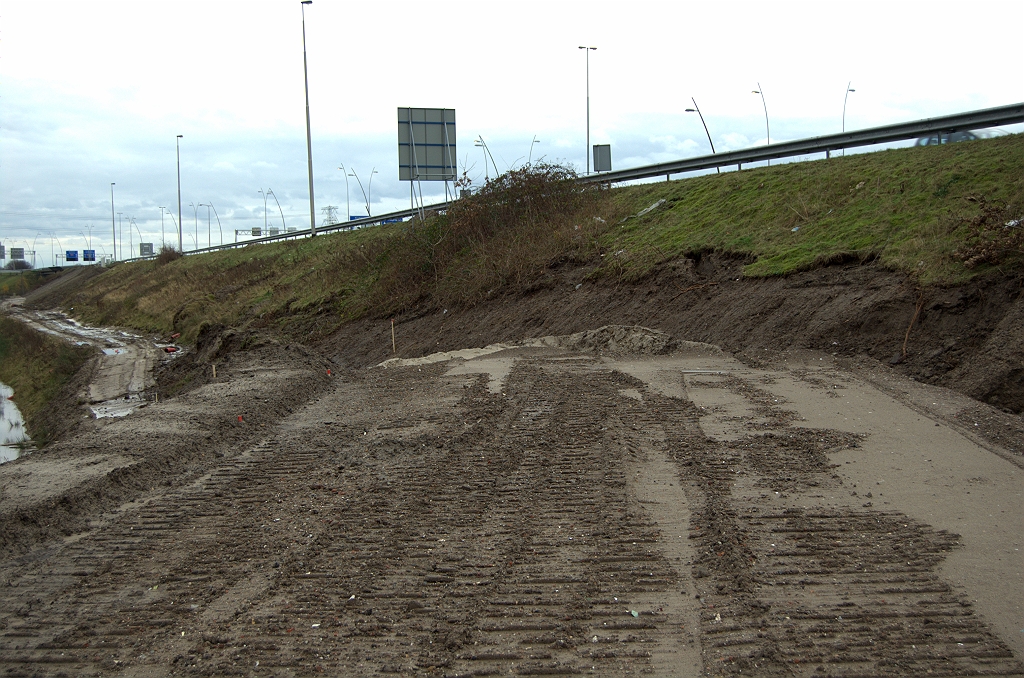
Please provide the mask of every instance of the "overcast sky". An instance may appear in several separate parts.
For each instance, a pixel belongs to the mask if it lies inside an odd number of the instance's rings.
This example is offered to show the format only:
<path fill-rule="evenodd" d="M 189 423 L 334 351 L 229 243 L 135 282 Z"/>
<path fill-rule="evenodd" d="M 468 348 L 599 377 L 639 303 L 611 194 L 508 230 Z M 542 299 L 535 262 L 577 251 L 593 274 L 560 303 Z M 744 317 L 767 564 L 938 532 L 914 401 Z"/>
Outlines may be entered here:
<path fill-rule="evenodd" d="M 528 160 L 541 158 L 585 168 L 586 58 L 578 45 L 597 46 L 590 54 L 591 144 L 610 143 L 616 170 L 711 152 L 698 117 L 684 112 L 696 98 L 719 152 L 765 143 L 765 113 L 755 89 L 761 83 L 774 142 L 840 132 L 847 82 L 852 81 L 844 124 L 850 130 L 1024 101 L 1019 49 L 1024 2 L 555 2 L 349 2 L 317 0 L 305 10 L 317 224 L 330 204 L 346 218 L 345 166 L 357 172 L 375 215 L 409 206 L 409 183 L 397 180 L 397 112 L 399 106 L 456 108 L 459 162 L 478 186 L 484 180 L 484 157 L 472 140 L 482 135 L 502 171 Z M 9 247 L 36 247 L 38 265 L 51 265 L 51 249 L 84 249 L 91 226 L 94 250 L 112 253 L 110 182 L 128 254 L 128 218 L 134 218 L 133 241 L 160 242 L 160 205 L 177 215 L 175 139 L 181 133 L 181 194 L 185 249 L 193 249 L 198 220 L 200 246 L 222 239 L 214 216 L 209 237 L 205 204 L 214 204 L 227 243 L 236 229 L 272 225 L 309 226 L 302 54 L 302 16 L 299 2 L 86 2 L 6 2 L 0 6 L 0 240 Z M 348 202 L 352 216 L 367 213 L 357 179 L 349 178 Z M 423 185 L 427 200 L 444 197 L 440 183 Z M 270 198 L 267 216 L 260 190 L 272 189 L 282 209 Z M 174 241 L 171 217 L 164 216 L 165 238 Z"/>

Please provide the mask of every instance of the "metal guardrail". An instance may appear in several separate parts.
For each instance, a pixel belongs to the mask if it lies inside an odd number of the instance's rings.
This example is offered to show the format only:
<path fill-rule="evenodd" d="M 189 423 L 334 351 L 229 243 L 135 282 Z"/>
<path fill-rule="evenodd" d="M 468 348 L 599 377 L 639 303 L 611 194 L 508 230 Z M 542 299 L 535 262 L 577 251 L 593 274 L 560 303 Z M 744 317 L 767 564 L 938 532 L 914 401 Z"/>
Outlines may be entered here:
<path fill-rule="evenodd" d="M 693 158 L 586 176 L 577 178 L 580 183 L 611 183 L 676 174 L 685 172 L 716 168 L 815 153 L 828 153 L 835 150 L 906 140 L 937 132 L 955 132 L 1024 122 L 1024 102 L 1005 106 L 854 131 Z M 411 208 L 382 215 L 319 227 L 316 232 L 324 233 L 373 225 L 392 220 L 402 220 L 420 213 L 420 208 Z M 309 236 L 309 228 L 189 251 L 182 254 L 190 255 Z M 445 211 L 451 203 L 445 202 L 424 206 L 423 211 Z M 154 257 L 139 257 L 123 261 L 136 261 Z"/>
<path fill-rule="evenodd" d="M 387 222 L 399 221 L 420 214 L 420 208 L 411 208 L 372 217 L 368 217 L 317 227 L 318 234 L 381 224 Z M 184 255 L 199 254 L 248 246 L 254 244 L 258 244 L 310 236 L 311 230 L 308 228 L 300 230 L 296 230 L 269 236 L 257 237 L 238 242 L 224 244 L 185 251 Z M 423 206 L 423 212 L 444 212 L 449 206 L 451 201 Z M 123 262 L 143 261 L 156 258 L 160 252 L 156 252 L 153 256 L 137 257 L 118 261 Z"/>
<path fill-rule="evenodd" d="M 835 150 L 911 139 L 938 132 L 952 132 L 1024 122 L 1024 102 L 1011 105 L 928 119 L 794 141 L 753 148 L 710 155 L 581 177 L 579 181 L 586 183 L 610 183 L 662 176 L 697 170 L 716 168 L 814 153 L 827 153 Z"/>

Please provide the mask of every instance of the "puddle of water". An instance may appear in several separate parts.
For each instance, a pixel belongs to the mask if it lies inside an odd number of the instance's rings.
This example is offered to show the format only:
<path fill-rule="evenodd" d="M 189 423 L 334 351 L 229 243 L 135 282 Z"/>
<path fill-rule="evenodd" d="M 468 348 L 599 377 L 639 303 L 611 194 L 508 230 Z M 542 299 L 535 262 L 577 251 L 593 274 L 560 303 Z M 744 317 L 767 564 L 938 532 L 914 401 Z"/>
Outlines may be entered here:
<path fill-rule="evenodd" d="M 19 457 L 23 452 L 17 444 L 29 440 L 22 415 L 13 401 L 8 399 L 13 393 L 13 389 L 0 381 L 0 463 L 10 461 Z"/>
<path fill-rule="evenodd" d="M 148 401 L 145 400 L 141 394 L 135 393 L 121 398 L 109 400 L 90 406 L 90 410 L 95 418 L 117 418 L 126 416 L 138 409 L 148 405 Z"/>

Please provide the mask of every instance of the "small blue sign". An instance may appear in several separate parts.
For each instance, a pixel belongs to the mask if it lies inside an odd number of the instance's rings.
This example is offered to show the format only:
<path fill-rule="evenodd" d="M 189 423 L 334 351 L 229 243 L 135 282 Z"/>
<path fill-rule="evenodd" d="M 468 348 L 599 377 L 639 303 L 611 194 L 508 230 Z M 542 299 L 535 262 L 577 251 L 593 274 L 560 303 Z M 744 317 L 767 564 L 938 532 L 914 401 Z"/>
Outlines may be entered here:
<path fill-rule="evenodd" d="M 96 255 L 95 250 L 83 250 L 83 261 L 90 262 L 90 261 L 94 262 L 96 259 Z"/>
<path fill-rule="evenodd" d="M 65 259 L 67 261 L 78 261 L 78 250 L 69 250 L 64 254 L 66 254 Z"/>

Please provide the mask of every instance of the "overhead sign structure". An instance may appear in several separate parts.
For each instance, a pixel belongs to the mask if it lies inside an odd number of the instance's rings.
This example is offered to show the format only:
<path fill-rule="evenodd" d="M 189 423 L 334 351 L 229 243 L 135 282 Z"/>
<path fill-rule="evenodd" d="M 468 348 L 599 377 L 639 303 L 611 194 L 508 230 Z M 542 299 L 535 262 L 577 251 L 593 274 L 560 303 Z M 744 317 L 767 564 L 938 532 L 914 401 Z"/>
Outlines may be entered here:
<path fill-rule="evenodd" d="M 25 260 L 25 248 L 15 248 L 11 247 L 11 258 L 14 260 Z"/>
<path fill-rule="evenodd" d="M 594 145 L 593 150 L 594 172 L 607 172 L 612 170 L 611 153 L 611 146 L 607 145 Z"/>
<path fill-rule="evenodd" d="M 74 261 L 78 261 L 78 250 L 66 250 L 65 253 L 65 261 L 69 262 Z"/>
<path fill-rule="evenodd" d="M 140 251 L 140 256 L 143 257 L 149 256 L 153 256 L 154 250 L 153 243 L 139 243 Z"/>
<path fill-rule="evenodd" d="M 95 262 L 96 256 L 95 250 L 90 250 L 86 249 L 88 250 L 83 250 L 83 261 L 88 262 Z"/>
<path fill-rule="evenodd" d="M 404 108 L 398 108 L 399 179 L 403 181 L 453 181 L 457 179 L 455 110 L 443 108 Z"/>

